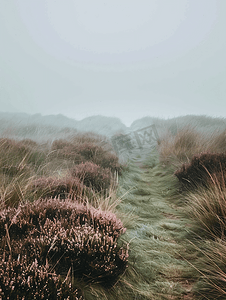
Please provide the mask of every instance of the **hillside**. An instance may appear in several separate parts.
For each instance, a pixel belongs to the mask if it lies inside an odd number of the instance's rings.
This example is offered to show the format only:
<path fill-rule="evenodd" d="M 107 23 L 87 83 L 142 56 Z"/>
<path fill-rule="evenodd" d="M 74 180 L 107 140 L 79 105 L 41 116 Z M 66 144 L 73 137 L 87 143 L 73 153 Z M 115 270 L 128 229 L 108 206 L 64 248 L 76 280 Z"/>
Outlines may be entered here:
<path fill-rule="evenodd" d="M 201 132 L 205 132 L 209 133 L 218 130 L 224 130 L 226 127 L 226 119 L 222 118 L 218 118 L 202 115 L 189 115 L 166 119 L 164 119 L 148 116 L 135 120 L 128 128 L 119 118 L 113 117 L 109 117 L 98 115 L 85 118 L 79 121 L 65 116 L 61 114 L 44 116 L 40 114 L 31 115 L 24 113 L 14 113 L 0 112 L 0 136 L 6 136 L 19 139 L 28 138 L 36 139 L 37 140 L 44 139 L 45 141 L 49 139 L 64 138 L 78 131 L 81 132 L 93 132 L 105 136 L 109 138 L 116 134 L 125 134 L 154 124 L 158 130 L 159 135 L 164 135 L 168 131 L 176 135 L 178 128 L 185 126 L 191 126 L 196 127 Z"/>
<path fill-rule="evenodd" d="M 44 140 L 60 138 L 60 137 L 64 138 L 69 135 L 73 134 L 78 131 L 81 132 L 87 132 L 91 131 L 98 134 L 110 137 L 116 133 L 125 133 L 128 129 L 120 120 L 120 119 L 112 117 L 96 116 L 89 117 L 79 121 L 72 119 L 60 114 L 54 115 L 43 116 L 40 114 L 31 115 L 24 113 L 12 113 L 0 112 L 0 136 L 5 136 L 20 139 L 26 138 L 30 138 L 38 140 Z"/>

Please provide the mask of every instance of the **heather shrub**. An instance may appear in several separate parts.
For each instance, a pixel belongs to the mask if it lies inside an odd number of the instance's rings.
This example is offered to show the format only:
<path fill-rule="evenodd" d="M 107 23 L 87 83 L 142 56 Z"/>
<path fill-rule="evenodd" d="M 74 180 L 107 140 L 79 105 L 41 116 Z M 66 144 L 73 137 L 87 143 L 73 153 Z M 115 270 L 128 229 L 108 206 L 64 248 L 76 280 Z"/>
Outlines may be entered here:
<path fill-rule="evenodd" d="M 67 199 L 66 200 L 54 199 L 48 199 L 42 200 L 40 199 L 31 203 L 21 204 L 16 208 L 6 208 L 0 211 L 0 264 L 8 271 L 0 272 L 1 291 L 8 290 L 11 284 L 23 283 L 25 286 L 24 294 L 29 285 L 36 285 L 34 292 L 41 288 L 40 293 L 44 293 L 42 287 L 49 293 L 55 293 L 53 299 L 60 299 L 56 294 L 56 290 L 52 286 L 54 282 L 61 285 L 57 278 L 60 275 L 63 280 L 76 278 L 77 280 L 89 283 L 98 283 L 108 287 L 114 284 L 125 270 L 128 259 L 128 246 L 124 245 L 120 245 L 119 238 L 126 230 L 121 222 L 113 213 L 105 211 Z M 25 265 L 27 270 L 22 272 Z M 12 271 L 8 270 L 9 265 Z M 22 286 L 19 290 L 23 290 Z"/>
<path fill-rule="evenodd" d="M 60 139 L 62 140 L 55 140 L 52 144 L 51 149 L 50 158 L 54 157 L 68 159 L 73 161 L 77 164 L 81 163 L 84 159 L 82 155 L 78 153 L 77 148 L 74 144 L 68 141 L 64 140 Z"/>
<path fill-rule="evenodd" d="M 110 187 L 111 181 L 112 178 L 110 169 L 105 168 L 105 169 L 98 165 L 92 162 L 86 162 L 78 165 L 74 167 L 72 171 L 71 171 L 73 176 L 80 178 L 84 185 L 88 187 L 90 187 L 96 191 L 100 191 L 104 189 L 106 189 Z"/>
<path fill-rule="evenodd" d="M 200 185 L 207 186 L 212 182 L 218 184 L 223 187 L 225 187 L 226 163 L 226 154 L 222 153 L 199 153 L 201 154 L 194 155 L 189 163 L 183 164 L 181 168 L 177 170 L 174 174 L 184 186 L 188 187 L 192 187 Z"/>
<path fill-rule="evenodd" d="M 70 141 L 74 144 L 79 144 L 87 142 L 90 143 L 94 143 L 100 145 L 104 143 L 105 144 L 107 139 L 106 136 L 101 135 L 94 132 L 86 132 L 84 133 L 78 133 L 75 135 L 71 136 Z"/>
<path fill-rule="evenodd" d="M 99 165 L 104 168 L 110 168 L 112 172 L 116 171 L 120 172 L 120 165 L 118 161 L 118 157 L 114 154 L 106 150 L 102 147 L 94 144 L 95 143 L 86 143 L 88 142 L 77 145 L 77 151 L 84 157 L 85 161 L 91 161 L 98 165 Z"/>
<path fill-rule="evenodd" d="M 64 158 L 72 160 L 76 165 L 82 162 L 91 161 L 100 166 L 104 168 L 110 168 L 113 173 L 114 171 L 121 172 L 121 167 L 119 163 L 118 158 L 113 152 L 112 154 L 112 149 L 111 145 L 100 136 L 96 137 L 95 134 L 93 137 L 87 134 L 81 135 L 77 135 L 72 138 L 68 141 L 62 139 L 56 140 L 52 143 L 51 148 L 50 157 Z"/>
<path fill-rule="evenodd" d="M 51 149 L 52 151 L 59 150 L 72 146 L 73 146 L 73 144 L 66 140 L 62 139 L 57 139 L 59 140 L 54 140 L 51 146 Z"/>
<path fill-rule="evenodd" d="M 95 158 L 94 162 L 99 165 L 103 167 L 104 168 L 108 168 L 113 172 L 117 171 L 120 175 L 123 167 L 120 164 L 118 158 L 114 153 L 108 152 L 106 151 L 104 155 L 101 158 L 101 154 L 100 156 Z"/>
<path fill-rule="evenodd" d="M 8 299 L 12 300 L 23 299 L 35 299 L 39 300 L 54 299 L 62 300 L 67 299 L 82 300 L 83 298 L 77 288 L 73 289 L 71 284 L 67 284 L 67 281 L 62 279 L 54 273 L 49 273 L 49 270 L 47 266 L 43 266 L 38 264 L 37 260 L 30 264 L 27 262 L 26 257 L 22 257 L 19 255 L 17 259 L 3 257 L 0 263 L 0 299 Z"/>
<path fill-rule="evenodd" d="M 77 177 L 66 176 L 58 179 L 59 178 L 47 177 L 43 176 L 32 181 L 30 186 L 30 190 L 32 195 L 32 198 L 38 199 L 39 198 L 53 198 L 58 197 L 61 199 L 71 198 L 72 199 L 78 199 L 82 197 L 85 193 L 85 187 L 82 183 L 80 179 Z"/>
<path fill-rule="evenodd" d="M 85 143 L 77 144 L 76 146 L 78 154 L 79 153 L 84 157 L 86 161 L 94 161 L 94 160 L 97 156 L 105 154 L 103 148 L 91 142 L 83 142 Z"/>

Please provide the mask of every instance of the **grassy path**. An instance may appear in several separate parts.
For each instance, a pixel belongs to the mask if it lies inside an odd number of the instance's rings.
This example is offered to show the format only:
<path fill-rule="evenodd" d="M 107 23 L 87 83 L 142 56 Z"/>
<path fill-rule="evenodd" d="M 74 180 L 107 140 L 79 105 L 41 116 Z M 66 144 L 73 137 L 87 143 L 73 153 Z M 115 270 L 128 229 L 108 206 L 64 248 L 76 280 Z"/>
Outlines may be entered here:
<path fill-rule="evenodd" d="M 135 299 L 194 299 L 191 292 L 192 282 L 190 279 L 194 271 L 183 257 L 189 260 L 193 259 L 194 252 L 189 253 L 189 243 L 185 238 L 189 228 L 189 220 L 184 216 L 182 207 L 178 203 L 181 199 L 177 192 L 177 180 L 170 170 L 164 169 L 157 161 L 156 157 L 151 157 L 145 161 L 141 158 L 133 159 L 129 167 L 129 171 L 125 173 L 120 183 L 120 195 L 125 194 L 120 205 L 121 210 L 127 214 L 127 221 L 125 225 L 127 228 L 125 239 L 130 242 L 130 247 L 131 251 L 127 278 L 128 284 L 132 284 L 136 295 Z M 126 193 L 129 189 L 130 193 Z"/>

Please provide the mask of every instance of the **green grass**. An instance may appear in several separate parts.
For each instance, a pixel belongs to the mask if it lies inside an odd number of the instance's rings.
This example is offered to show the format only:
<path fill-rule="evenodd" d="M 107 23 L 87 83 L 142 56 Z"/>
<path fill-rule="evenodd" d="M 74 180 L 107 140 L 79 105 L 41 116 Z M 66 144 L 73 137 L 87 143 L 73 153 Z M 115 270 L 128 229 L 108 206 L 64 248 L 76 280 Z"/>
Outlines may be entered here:
<path fill-rule="evenodd" d="M 163 168 L 156 158 L 157 154 L 153 155 L 146 161 L 139 159 L 130 164 L 129 169 L 120 180 L 119 196 L 125 194 L 118 208 L 120 212 L 126 213 L 130 216 L 125 224 L 127 230 L 123 238 L 130 243 L 130 253 L 127 280 L 129 283 L 132 270 L 136 275 L 136 281 L 132 285 L 137 292 L 137 295 L 127 299 L 182 299 L 186 294 L 190 294 L 189 288 L 185 289 L 190 283 L 184 284 L 189 279 L 191 268 L 185 260 L 178 256 L 178 252 L 185 255 L 185 245 L 182 239 L 186 232 L 186 226 L 189 221 L 188 219 L 181 218 L 180 208 L 176 203 L 180 201 L 177 191 L 177 182 L 169 169 Z M 143 168 L 139 167 L 143 162 Z"/>

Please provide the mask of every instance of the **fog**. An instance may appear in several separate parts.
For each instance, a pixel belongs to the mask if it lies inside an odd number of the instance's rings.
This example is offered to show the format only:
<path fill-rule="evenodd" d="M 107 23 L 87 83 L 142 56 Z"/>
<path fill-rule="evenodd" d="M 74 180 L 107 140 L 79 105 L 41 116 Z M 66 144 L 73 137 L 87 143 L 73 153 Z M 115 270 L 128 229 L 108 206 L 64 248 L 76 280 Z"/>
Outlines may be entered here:
<path fill-rule="evenodd" d="M 118 117 L 128 126 L 136 119 L 146 116 L 166 118 L 190 114 L 202 114 L 217 117 L 226 117 L 226 37 L 225 33 L 226 23 L 225 13 L 226 9 L 226 0 L 139 0 L 108 1 L 102 0 L 65 0 L 35 0 L 11 1 L 0 1 L 0 111 L 15 112 L 23 112 L 31 114 L 40 113 L 44 115 L 61 114 L 79 120 L 92 115 L 100 115 Z"/>

